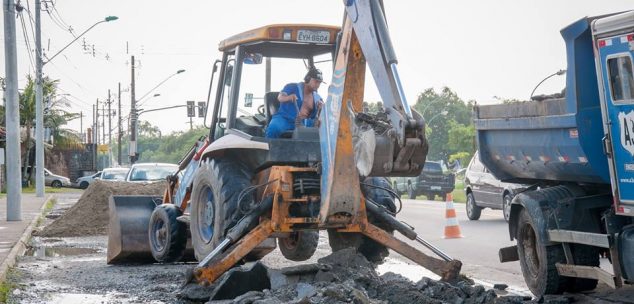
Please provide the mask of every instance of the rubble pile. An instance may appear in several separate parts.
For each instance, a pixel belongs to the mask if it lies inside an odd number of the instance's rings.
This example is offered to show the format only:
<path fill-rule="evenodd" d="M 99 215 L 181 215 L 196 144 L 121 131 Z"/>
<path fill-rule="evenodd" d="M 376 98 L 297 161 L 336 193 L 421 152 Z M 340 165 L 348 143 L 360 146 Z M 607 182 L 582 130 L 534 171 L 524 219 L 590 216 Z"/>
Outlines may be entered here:
<path fill-rule="evenodd" d="M 116 182 L 96 180 L 87 188 L 74 206 L 65 211 L 62 215 L 49 225 L 36 234 L 44 237 L 72 237 L 81 236 L 104 235 L 108 234 L 108 226 L 109 216 L 108 203 L 110 195 L 156 195 L 161 196 L 165 188 L 165 183 L 161 182 L 148 184 L 140 183 Z"/>
<path fill-rule="evenodd" d="M 529 297 L 515 296 L 498 297 L 493 289 L 487 290 L 482 285 L 475 285 L 469 280 L 462 280 L 453 284 L 423 278 L 415 283 L 399 274 L 389 273 L 378 275 L 374 265 L 353 249 L 344 249 L 318 260 L 318 264 L 303 265 L 278 269 L 268 269 L 262 275 L 262 265 L 247 265 L 235 268 L 228 272 L 209 288 L 209 304 L 249 303 L 258 304 L 301 303 L 311 304 L 352 303 L 372 304 L 377 303 L 409 304 L 414 303 L 527 303 L 570 303 L 566 297 L 555 297 L 551 299 L 533 300 Z M 261 280 L 263 276 L 268 277 L 268 284 L 257 284 L 257 286 L 271 286 L 269 288 L 242 290 L 240 295 L 235 296 L 235 290 L 229 295 L 222 290 L 229 290 L 228 286 L 243 286 L 248 283 L 245 278 L 251 281 Z M 181 291 L 181 298 L 187 298 L 187 291 Z M 240 279 L 232 280 L 232 276 Z M 239 276 L 234 275 L 239 272 Z"/>

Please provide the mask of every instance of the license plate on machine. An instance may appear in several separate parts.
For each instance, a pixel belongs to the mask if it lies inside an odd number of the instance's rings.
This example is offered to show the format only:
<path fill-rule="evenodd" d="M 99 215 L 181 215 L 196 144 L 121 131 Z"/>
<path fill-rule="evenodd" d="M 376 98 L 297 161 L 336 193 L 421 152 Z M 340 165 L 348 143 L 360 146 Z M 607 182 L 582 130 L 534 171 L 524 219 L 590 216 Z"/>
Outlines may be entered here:
<path fill-rule="evenodd" d="M 441 187 L 439 186 L 431 186 L 431 190 L 441 190 Z"/>
<path fill-rule="evenodd" d="M 328 43 L 330 39 L 330 32 L 328 31 L 303 30 L 298 30 L 297 35 L 297 41 L 299 42 L 322 43 Z"/>

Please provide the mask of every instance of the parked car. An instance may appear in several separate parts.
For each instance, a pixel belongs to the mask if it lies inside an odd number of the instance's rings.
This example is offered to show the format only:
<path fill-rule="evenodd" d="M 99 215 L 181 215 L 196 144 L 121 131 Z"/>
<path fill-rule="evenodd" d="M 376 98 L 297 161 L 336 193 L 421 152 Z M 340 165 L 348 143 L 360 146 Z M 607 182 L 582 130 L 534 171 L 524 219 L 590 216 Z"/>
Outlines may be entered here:
<path fill-rule="evenodd" d="M 406 192 L 410 199 L 414 199 L 420 195 L 425 195 L 430 200 L 434 200 L 435 196 L 437 195 L 441 197 L 443 201 L 446 200 L 447 193 L 451 193 L 455 187 L 455 175 L 445 167 L 441 162 L 431 161 L 426 161 L 423 169 L 420 175 L 416 177 L 397 177 L 392 179 L 393 187 L 396 192 L 400 195 Z"/>
<path fill-rule="evenodd" d="M 86 189 L 94 180 L 100 178 L 103 171 L 99 171 L 99 172 L 89 175 L 80 177 L 75 181 L 74 186 L 75 187 L 82 189 Z"/>
<path fill-rule="evenodd" d="M 106 181 L 125 181 L 128 173 L 131 170 L 128 168 L 104 168 L 101 175 L 99 179 Z"/>
<path fill-rule="evenodd" d="M 466 206 L 467 215 L 470 220 L 479 220 L 483 208 L 489 208 L 499 210 L 503 210 L 504 219 L 508 221 L 510 214 L 510 208 L 512 200 L 516 194 L 526 189 L 529 185 L 524 185 L 512 183 L 507 183 L 497 180 L 480 161 L 478 152 L 476 152 L 471 161 L 466 171 L 464 184 L 467 199 Z"/>
<path fill-rule="evenodd" d="M 154 182 L 158 181 L 165 180 L 168 175 L 175 173 L 178 169 L 178 165 L 174 164 L 164 163 L 139 163 L 132 165 L 126 177 L 126 181 L 131 182 Z"/>
<path fill-rule="evenodd" d="M 59 175 L 57 175 L 48 170 L 49 169 L 44 168 L 44 172 L 45 184 L 46 185 L 56 188 L 66 187 L 70 187 L 71 186 L 71 182 L 69 178 Z"/>

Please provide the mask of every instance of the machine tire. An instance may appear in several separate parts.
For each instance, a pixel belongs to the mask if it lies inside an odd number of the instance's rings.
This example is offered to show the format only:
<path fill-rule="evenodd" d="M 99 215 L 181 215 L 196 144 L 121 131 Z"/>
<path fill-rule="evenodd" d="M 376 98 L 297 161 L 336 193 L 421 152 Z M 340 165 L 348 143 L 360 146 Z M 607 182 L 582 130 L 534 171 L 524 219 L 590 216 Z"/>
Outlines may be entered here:
<path fill-rule="evenodd" d="M 513 198 L 509 193 L 505 193 L 503 197 L 503 201 L 502 208 L 504 218 L 507 223 L 509 222 L 511 209 L 511 203 Z"/>
<path fill-rule="evenodd" d="M 181 210 L 173 204 L 161 204 L 155 208 L 151 215 L 148 229 L 149 243 L 152 255 L 157 262 L 164 263 L 171 263 L 180 261 L 185 253 L 187 241 L 187 229 L 186 225 L 176 220 L 182 214 Z"/>
<path fill-rule="evenodd" d="M 412 185 L 410 184 L 408 184 L 407 187 L 408 198 L 411 199 L 416 199 L 416 194 L 414 190 Z"/>
<path fill-rule="evenodd" d="M 298 231 L 290 234 L 290 236 L 285 238 L 278 238 L 277 240 L 279 248 L 285 258 L 294 261 L 304 261 L 312 257 L 317 248 L 319 237 L 319 231 Z"/>
<path fill-rule="evenodd" d="M 591 246 L 578 244 L 571 244 L 571 248 L 573 255 L 575 264 L 577 265 L 598 267 L 600 264 L 599 248 Z M 572 292 L 578 292 L 587 291 L 595 289 L 599 281 L 595 279 L 577 278 L 569 278 L 569 282 L 568 286 L 567 291 Z"/>
<path fill-rule="evenodd" d="M 224 238 L 228 229 L 234 225 L 241 217 L 238 206 L 238 197 L 240 192 L 251 185 L 252 172 L 246 165 L 230 158 L 221 158 L 203 161 L 197 170 L 192 191 L 191 208 L 191 237 L 196 259 L 199 261 L 205 258 Z"/>
<path fill-rule="evenodd" d="M 51 187 L 56 188 L 61 188 L 62 186 L 62 182 L 58 180 L 54 180 L 53 182 L 52 180 Z"/>
<path fill-rule="evenodd" d="M 560 294 L 566 289 L 571 279 L 559 275 L 555 265 L 556 263 L 565 262 L 565 257 L 562 245 L 556 245 L 546 246 L 539 233 L 535 231 L 535 225 L 527 210 L 523 209 L 519 215 L 517 226 L 517 245 L 521 269 L 526 283 L 533 294 L 538 298 L 547 294 Z"/>
<path fill-rule="evenodd" d="M 482 208 L 476 205 L 475 197 L 474 196 L 472 192 L 468 192 L 467 194 L 466 209 L 467 217 L 471 220 L 479 220 L 479 219 L 481 215 Z"/>
<path fill-rule="evenodd" d="M 357 233 L 340 233 L 330 229 L 328 230 L 329 238 L 329 243 L 333 252 L 350 247 L 354 247 L 371 262 L 377 263 L 381 263 L 389 254 L 388 248 L 367 237 Z M 385 207 L 392 212 L 396 212 L 396 207 L 393 196 L 388 191 L 377 188 L 362 185 L 361 189 L 366 198 L 368 198 L 380 205 Z M 368 212 L 368 221 L 372 224 L 382 229 L 393 235 L 393 229 L 388 225 Z M 365 179 L 364 183 L 382 187 L 389 189 L 390 185 L 386 178 L 378 177 L 369 177 Z"/>
<path fill-rule="evenodd" d="M 90 184 L 86 181 L 82 181 L 79 186 L 80 189 L 87 189 L 89 185 Z"/>

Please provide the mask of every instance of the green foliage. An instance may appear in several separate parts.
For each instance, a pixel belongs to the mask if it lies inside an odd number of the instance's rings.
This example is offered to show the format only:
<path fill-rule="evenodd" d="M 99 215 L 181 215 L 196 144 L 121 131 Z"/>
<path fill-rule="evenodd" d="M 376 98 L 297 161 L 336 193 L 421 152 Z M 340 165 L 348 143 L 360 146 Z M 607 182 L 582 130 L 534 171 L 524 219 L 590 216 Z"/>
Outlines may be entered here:
<path fill-rule="evenodd" d="M 159 162 L 176 163 L 181 160 L 201 136 L 207 135 L 209 131 L 208 128 L 200 127 L 184 132 L 175 132 L 168 135 L 160 135 L 160 130 L 156 127 L 144 121 L 144 131 L 139 130 L 140 134 L 145 134 L 138 137 L 138 150 L 140 154 L 139 162 Z"/>
<path fill-rule="evenodd" d="M 472 154 L 475 150 L 474 140 L 475 132 L 473 127 L 471 111 L 474 104 L 473 101 L 465 102 L 457 96 L 457 94 L 450 89 L 446 87 L 439 93 L 432 88 L 427 89 L 418 96 L 417 101 L 413 108 L 421 114 L 426 122 L 426 134 L 430 148 L 428 154 L 428 160 L 443 160 L 447 161 L 450 155 L 461 152 L 466 152 Z"/>

